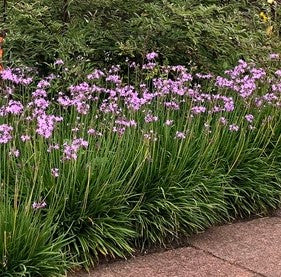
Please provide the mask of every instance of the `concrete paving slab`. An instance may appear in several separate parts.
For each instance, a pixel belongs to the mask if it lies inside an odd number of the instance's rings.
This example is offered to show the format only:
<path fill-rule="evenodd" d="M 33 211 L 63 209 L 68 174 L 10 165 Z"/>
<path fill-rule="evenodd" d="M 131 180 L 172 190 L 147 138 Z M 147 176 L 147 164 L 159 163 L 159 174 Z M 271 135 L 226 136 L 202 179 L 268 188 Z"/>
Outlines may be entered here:
<path fill-rule="evenodd" d="M 107 265 L 105 264 L 98 267 L 89 274 L 85 273 L 82 273 L 70 275 L 72 277 L 88 277 L 86 276 L 97 277 L 254 277 L 259 276 L 252 272 L 235 265 L 230 264 L 227 262 L 208 254 L 201 250 L 190 247 L 181 248 L 167 251 L 161 253 L 157 253 L 144 256 L 140 256 L 130 259 L 127 261 L 119 261 Z"/>
<path fill-rule="evenodd" d="M 274 277 L 281 277 L 281 217 L 271 217 L 256 219 L 251 221 L 232 224 L 212 228 L 201 234 L 194 235 L 190 240 L 191 245 L 210 253 L 218 257 L 256 272 L 263 276 Z"/>

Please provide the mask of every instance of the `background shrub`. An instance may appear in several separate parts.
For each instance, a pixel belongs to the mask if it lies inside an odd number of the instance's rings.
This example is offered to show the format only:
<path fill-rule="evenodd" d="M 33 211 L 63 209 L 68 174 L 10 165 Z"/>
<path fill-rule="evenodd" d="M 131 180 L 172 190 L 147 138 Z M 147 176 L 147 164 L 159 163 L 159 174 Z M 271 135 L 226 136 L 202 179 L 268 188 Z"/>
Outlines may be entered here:
<path fill-rule="evenodd" d="M 184 1 L 180 0 L 164 1 L 156 0 L 152 1 L 144 0 L 78 0 L 59 1 L 49 0 L 25 0 L 19 1 L 13 0 L 8 2 L 7 19 L 3 26 L 8 32 L 5 48 L 8 62 L 14 64 L 26 64 L 30 66 L 38 66 L 42 72 L 47 70 L 45 63 L 52 63 L 56 56 L 67 60 L 72 66 L 78 60 L 80 64 L 78 68 L 96 65 L 103 66 L 108 62 L 112 64 L 123 63 L 126 57 L 132 57 L 137 61 L 141 63 L 145 53 L 156 49 L 169 64 L 185 64 L 209 71 L 215 71 L 228 68 L 235 63 L 239 58 L 259 60 L 267 53 L 276 49 L 280 46 L 279 37 L 280 27 L 277 22 L 280 18 L 280 10 L 279 5 L 271 5 L 264 1 L 218 1 L 213 0 L 205 1 Z M 267 15 L 266 20 L 259 17 L 261 10 Z"/>

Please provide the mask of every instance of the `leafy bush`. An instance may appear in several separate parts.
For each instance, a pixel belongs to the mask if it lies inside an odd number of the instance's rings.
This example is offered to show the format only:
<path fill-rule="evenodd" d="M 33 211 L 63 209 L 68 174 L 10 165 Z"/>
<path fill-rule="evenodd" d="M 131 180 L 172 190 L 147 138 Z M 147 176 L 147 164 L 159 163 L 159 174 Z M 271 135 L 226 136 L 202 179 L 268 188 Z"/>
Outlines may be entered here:
<path fill-rule="evenodd" d="M 69 63 L 69 67 L 73 66 L 78 67 L 80 71 L 85 67 L 90 69 L 94 64 L 102 68 L 109 62 L 113 64 L 123 64 L 126 57 L 134 58 L 136 62 L 142 62 L 146 52 L 156 50 L 161 54 L 162 62 L 166 61 L 170 64 L 183 64 L 202 69 L 219 72 L 233 65 L 239 58 L 258 60 L 270 52 L 280 47 L 279 27 L 278 23 L 280 19 L 280 5 L 271 5 L 261 1 L 186 1 L 178 0 L 168 1 L 156 0 L 152 1 L 142 0 L 114 0 L 87 1 L 69 0 L 66 11 L 63 8 L 65 1 L 38 0 L 26 1 L 18 1 L 14 0 L 8 2 L 7 19 L 3 27 L 9 30 L 5 46 L 7 59 L 9 64 L 21 64 L 39 67 L 41 72 L 46 72 L 47 68 L 45 63 L 51 63 L 56 56 L 62 58 Z M 262 10 L 267 17 L 262 19 L 258 16 Z"/>

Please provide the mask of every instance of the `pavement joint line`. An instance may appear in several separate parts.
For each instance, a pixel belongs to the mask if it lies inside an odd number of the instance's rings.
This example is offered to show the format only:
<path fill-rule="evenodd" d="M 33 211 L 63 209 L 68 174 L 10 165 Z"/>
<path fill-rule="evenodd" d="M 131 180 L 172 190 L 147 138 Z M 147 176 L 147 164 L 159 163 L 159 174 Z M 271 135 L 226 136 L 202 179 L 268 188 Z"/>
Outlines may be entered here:
<path fill-rule="evenodd" d="M 191 244 L 190 243 L 190 247 L 194 248 L 194 249 L 203 251 L 204 253 L 213 257 L 221 260 L 227 263 L 242 269 L 257 275 L 261 277 L 268 277 L 268 276 L 258 272 L 256 272 L 244 266 L 234 262 L 232 262 L 228 260 L 216 255 L 209 251 L 193 245 Z"/>

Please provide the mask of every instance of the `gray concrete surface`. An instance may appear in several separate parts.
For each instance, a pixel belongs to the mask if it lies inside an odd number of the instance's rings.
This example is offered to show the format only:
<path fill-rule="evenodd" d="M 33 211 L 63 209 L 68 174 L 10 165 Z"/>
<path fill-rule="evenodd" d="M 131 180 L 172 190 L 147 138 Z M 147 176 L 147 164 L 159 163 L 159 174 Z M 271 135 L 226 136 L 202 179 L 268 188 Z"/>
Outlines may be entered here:
<path fill-rule="evenodd" d="M 89 274 L 82 271 L 68 274 L 69 277 L 137 277 L 219 277 L 223 276 L 230 277 L 256 277 L 260 276 L 273 277 L 281 277 L 281 213 L 275 213 L 273 217 L 268 217 L 256 219 L 249 221 L 235 223 L 211 228 L 204 232 L 193 236 L 188 240 L 190 246 L 170 250 L 159 253 L 150 254 L 129 259 L 126 261 L 119 261 L 107 264 L 103 264 L 94 269 Z"/>

